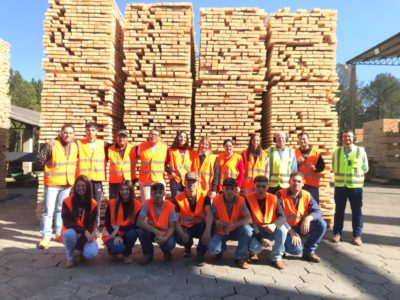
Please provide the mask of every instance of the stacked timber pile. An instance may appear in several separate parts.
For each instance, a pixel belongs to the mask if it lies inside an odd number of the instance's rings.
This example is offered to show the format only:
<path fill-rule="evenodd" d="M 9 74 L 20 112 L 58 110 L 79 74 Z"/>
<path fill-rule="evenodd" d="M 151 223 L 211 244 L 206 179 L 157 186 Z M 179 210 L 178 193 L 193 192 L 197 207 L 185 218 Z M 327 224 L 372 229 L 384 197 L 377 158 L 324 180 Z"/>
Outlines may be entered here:
<path fill-rule="evenodd" d="M 267 23 L 268 83 L 268 89 L 263 107 L 263 129 L 262 138 L 264 146 L 271 145 L 274 131 L 281 130 L 287 132 L 289 136 L 288 144 L 293 147 L 297 147 L 297 134 L 303 130 L 309 133 L 311 144 L 320 149 L 326 164 L 324 175 L 321 181 L 320 198 L 320 206 L 329 222 L 333 222 L 334 206 L 333 198 L 330 192 L 329 183 L 332 179 L 330 173 L 332 169 L 331 162 L 331 156 L 336 144 L 338 125 L 337 114 L 335 110 L 336 94 L 338 87 L 336 79 L 336 11 L 315 9 L 309 11 L 301 10 L 291 13 L 289 9 L 283 9 L 271 15 Z"/>
<path fill-rule="evenodd" d="M 163 3 L 159 4 L 128 4 L 125 13 L 126 21 L 124 35 L 125 71 L 127 75 L 125 86 L 125 106 L 124 123 L 135 143 L 144 141 L 147 137 L 149 130 L 153 127 L 160 127 L 162 131 L 162 138 L 166 144 L 171 145 L 177 130 L 184 130 L 190 133 L 191 129 L 191 111 L 195 57 L 192 4 L 188 3 Z"/>
<path fill-rule="evenodd" d="M 8 43 L 0 39 L 0 199 L 5 198 L 7 195 L 6 183 L 5 179 L 7 175 L 7 164 L 5 158 L 5 152 L 7 149 L 6 147 L 8 143 L 8 131 L 10 126 L 10 122 L 9 118 L 10 116 L 11 102 L 9 94 L 8 96 L 9 88 L 10 64 L 10 47 Z"/>
<path fill-rule="evenodd" d="M 41 103 L 41 125 L 40 141 L 44 142 L 47 138 L 54 138 L 64 123 L 70 123 L 74 125 L 77 140 L 85 137 L 84 126 L 86 122 L 93 121 L 101 126 L 99 137 L 111 141 L 115 132 L 122 127 L 123 111 L 123 84 L 125 76 L 122 70 L 123 60 L 123 30 L 124 20 L 114 0 L 93 0 L 89 1 L 71 0 L 51 0 L 46 15 L 44 26 L 44 46 L 47 57 L 43 61 L 43 69 L 47 72 L 44 80 Z M 43 195 L 43 184 L 39 184 L 37 210 L 40 214 Z"/>
<path fill-rule="evenodd" d="M 400 176 L 400 119 L 381 119 L 378 120 L 367 122 L 363 124 L 364 136 L 363 144 L 367 153 L 371 165 L 370 172 L 370 176 L 385 179 L 399 180 Z"/>
<path fill-rule="evenodd" d="M 265 19 L 266 15 L 263 10 L 255 8 L 249 8 L 225 9 L 201 9 L 200 14 L 201 36 L 199 66 L 199 75 L 196 83 L 195 106 L 195 134 L 197 141 L 203 136 L 208 135 L 214 144 L 222 150 L 222 141 L 228 137 L 236 140 L 237 149 L 247 146 L 250 134 L 261 130 L 261 95 L 266 87 L 265 77 L 266 73 L 266 57 L 265 40 L 266 36 Z"/>
<path fill-rule="evenodd" d="M 358 145 L 363 146 L 364 136 L 364 132 L 363 128 L 359 128 L 355 129 L 355 143 Z"/>

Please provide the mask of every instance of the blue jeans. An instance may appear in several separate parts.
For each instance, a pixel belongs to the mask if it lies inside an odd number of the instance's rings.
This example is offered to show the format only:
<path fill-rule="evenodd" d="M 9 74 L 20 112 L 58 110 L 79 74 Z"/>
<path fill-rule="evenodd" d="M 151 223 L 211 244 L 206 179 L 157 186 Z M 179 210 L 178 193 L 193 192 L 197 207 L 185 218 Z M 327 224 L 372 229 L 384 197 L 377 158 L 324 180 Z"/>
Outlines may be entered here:
<path fill-rule="evenodd" d="M 79 236 L 76 231 L 70 228 L 64 232 L 63 237 L 63 242 L 66 250 L 66 254 L 67 260 L 74 260 L 74 255 L 73 255 L 78 239 Z M 93 241 L 89 243 L 89 242 L 86 243 L 83 248 L 82 255 L 84 258 L 89 259 L 93 258 L 97 256 L 99 251 L 98 245 L 96 240 L 93 240 Z"/>
<path fill-rule="evenodd" d="M 61 216 L 62 210 L 62 205 L 65 198 L 69 195 L 71 187 L 59 186 L 45 186 L 44 193 L 44 200 L 43 204 L 41 220 L 40 225 L 40 232 L 44 238 L 49 239 L 51 238 L 52 231 L 53 217 L 55 212 L 55 231 L 57 235 L 61 235 L 62 220 Z"/>
<path fill-rule="evenodd" d="M 352 222 L 353 236 L 362 237 L 363 221 L 362 210 L 362 206 L 363 188 L 357 188 L 335 187 L 334 194 L 335 205 L 336 205 L 334 218 L 333 235 L 342 235 L 345 211 L 347 200 L 348 197 L 351 206 L 352 214 Z"/>
<path fill-rule="evenodd" d="M 306 242 L 304 244 L 304 248 L 302 245 L 296 246 L 292 244 L 291 235 L 287 234 L 285 245 L 285 251 L 291 254 L 296 255 L 303 253 L 308 254 L 312 253 L 316 251 L 325 233 L 327 226 L 326 222 L 322 218 L 316 219 L 318 220 L 311 221 L 310 225 L 310 229 L 308 235 L 309 236 Z M 296 231 L 300 236 L 305 236 L 300 233 L 300 225 L 296 227 L 291 228 Z"/>
<path fill-rule="evenodd" d="M 138 228 L 136 229 L 132 229 L 126 232 L 124 236 L 122 238 L 124 243 L 120 244 L 114 244 L 114 239 L 110 239 L 105 243 L 107 247 L 109 253 L 113 255 L 123 254 L 123 256 L 130 256 L 132 253 L 132 249 L 134 246 L 137 239 L 137 238 L 142 242 L 144 231 L 143 229 Z"/>
<path fill-rule="evenodd" d="M 182 240 L 181 236 L 177 233 L 175 233 L 175 237 L 176 241 L 178 244 L 183 246 L 188 249 L 192 248 L 193 242 L 193 238 L 197 238 L 199 239 L 197 247 L 197 256 L 204 256 L 207 250 L 207 245 L 206 245 L 201 242 L 201 238 L 204 232 L 206 226 L 206 222 L 201 222 L 196 224 L 195 224 L 191 227 L 184 227 L 182 226 L 183 231 L 187 234 L 189 235 L 189 239 L 186 243 Z"/>
<path fill-rule="evenodd" d="M 175 200 L 175 196 L 181 192 L 184 191 L 184 187 L 181 181 L 180 183 L 179 183 L 174 180 L 176 179 L 171 179 L 170 181 L 171 199 L 173 201 Z"/>
<path fill-rule="evenodd" d="M 94 225 L 95 230 L 98 231 L 98 228 L 100 224 L 100 219 L 101 213 L 100 213 L 102 198 L 103 193 L 102 186 L 102 182 L 100 181 L 91 181 L 94 199 L 96 200 L 97 204 L 97 211 L 98 213 L 97 218 Z"/>
<path fill-rule="evenodd" d="M 229 240 L 233 240 L 238 241 L 238 245 L 235 251 L 235 259 L 248 259 L 248 244 L 253 234 L 253 230 L 250 225 L 245 225 L 240 227 L 239 227 L 232 231 L 226 235 L 221 235 L 217 233 L 214 233 L 210 240 L 208 244 L 208 249 L 209 253 L 214 255 L 217 254 L 222 253 L 227 249 L 226 242 Z"/>
<path fill-rule="evenodd" d="M 285 226 L 282 226 L 273 233 L 263 230 L 260 231 L 260 236 L 269 240 L 275 241 L 272 247 L 271 255 L 271 259 L 274 261 L 281 259 L 285 251 L 285 245 L 284 245 L 287 235 L 288 231 Z M 254 254 L 259 254 L 263 250 L 263 246 L 261 242 L 257 238 L 253 236 L 249 243 L 249 251 Z"/>
<path fill-rule="evenodd" d="M 153 242 L 155 238 L 155 234 L 149 231 L 143 230 L 143 239 L 141 243 L 143 250 L 143 254 L 146 256 L 153 256 L 154 254 L 154 250 L 152 242 Z M 176 245 L 176 241 L 174 236 L 171 236 L 163 245 L 159 246 L 163 253 L 167 253 L 172 251 Z"/>
<path fill-rule="evenodd" d="M 314 199 L 315 199 L 318 204 L 320 203 L 319 196 L 319 187 L 307 185 L 305 184 L 303 187 L 303 189 L 309 192 Z"/>

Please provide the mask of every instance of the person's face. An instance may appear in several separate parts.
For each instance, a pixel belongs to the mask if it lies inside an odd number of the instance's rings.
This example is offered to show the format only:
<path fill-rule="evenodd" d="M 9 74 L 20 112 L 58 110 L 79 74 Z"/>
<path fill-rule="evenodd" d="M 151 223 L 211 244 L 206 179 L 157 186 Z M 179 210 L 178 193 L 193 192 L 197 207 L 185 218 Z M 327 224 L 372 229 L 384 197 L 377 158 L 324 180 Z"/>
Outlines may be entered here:
<path fill-rule="evenodd" d="M 75 189 L 76 193 L 80 196 L 82 196 L 86 193 L 87 189 L 85 182 L 81 180 L 80 180 L 78 181 L 77 181 L 75 185 Z"/>
<path fill-rule="evenodd" d="M 148 137 L 148 141 L 152 144 L 153 144 L 153 145 L 158 143 L 160 134 L 159 131 L 155 130 L 151 130 L 149 133 Z"/>
<path fill-rule="evenodd" d="M 227 142 L 227 144 L 226 142 L 224 146 L 225 152 L 226 154 L 230 154 L 233 153 L 233 144 L 231 142 Z"/>
<path fill-rule="evenodd" d="M 179 146 L 181 146 L 185 145 L 185 144 L 187 141 L 187 135 L 185 133 L 181 132 L 178 136 L 178 142 Z"/>
<path fill-rule="evenodd" d="M 300 136 L 298 142 L 301 148 L 303 148 L 307 149 L 309 146 L 309 141 L 307 135 L 306 136 L 305 134 Z"/>
<path fill-rule="evenodd" d="M 128 202 L 130 199 L 130 190 L 127 186 L 123 185 L 120 189 L 120 196 L 123 202 Z"/>
<path fill-rule="evenodd" d="M 268 183 L 264 182 L 256 182 L 255 184 L 257 197 L 260 198 L 260 199 L 265 197 L 268 189 Z"/>
<path fill-rule="evenodd" d="M 285 141 L 286 143 L 285 139 L 286 139 L 284 134 L 281 132 L 277 132 L 275 136 L 276 141 L 276 145 L 280 148 L 283 148 L 285 145 Z"/>
<path fill-rule="evenodd" d="M 73 142 L 74 138 L 74 132 L 73 128 L 69 127 L 65 127 L 61 132 L 61 136 L 62 140 L 66 143 L 70 143 Z"/>
<path fill-rule="evenodd" d="M 257 135 L 253 137 L 251 143 L 251 144 L 253 148 L 253 149 L 257 149 L 260 145 L 260 137 Z"/>
<path fill-rule="evenodd" d="M 91 140 L 96 139 L 97 131 L 98 130 L 94 127 L 90 127 L 85 129 L 86 139 L 87 139 Z"/>
<path fill-rule="evenodd" d="M 345 146 L 351 146 L 353 143 L 353 133 L 351 132 L 346 132 L 342 134 L 342 144 Z"/>
<path fill-rule="evenodd" d="M 128 139 L 128 137 L 122 134 L 121 134 L 116 137 L 116 143 L 117 143 L 119 147 L 123 148 L 127 145 Z"/>
<path fill-rule="evenodd" d="M 233 200 L 233 199 L 235 195 L 237 190 L 236 186 L 223 186 L 223 192 L 225 196 L 225 199 L 229 201 Z"/>
<path fill-rule="evenodd" d="M 185 181 L 185 189 L 187 194 L 192 196 L 196 195 L 197 189 L 197 181 L 195 180 L 190 179 Z"/>
<path fill-rule="evenodd" d="M 161 206 L 163 204 L 165 197 L 165 190 L 158 189 L 156 190 L 151 190 L 151 195 L 154 201 L 154 204 L 157 206 Z"/>
<path fill-rule="evenodd" d="M 303 185 L 303 180 L 302 176 L 298 176 L 300 175 L 292 177 L 289 181 L 289 183 L 291 191 L 295 193 L 299 192 L 302 188 L 304 184 Z"/>

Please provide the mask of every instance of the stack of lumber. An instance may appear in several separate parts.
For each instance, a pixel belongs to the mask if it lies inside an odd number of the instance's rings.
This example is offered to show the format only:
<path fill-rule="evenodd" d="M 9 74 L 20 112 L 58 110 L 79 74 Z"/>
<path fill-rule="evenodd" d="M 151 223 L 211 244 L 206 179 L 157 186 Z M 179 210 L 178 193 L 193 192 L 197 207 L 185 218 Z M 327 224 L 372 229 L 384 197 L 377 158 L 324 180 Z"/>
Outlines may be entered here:
<path fill-rule="evenodd" d="M 199 76 L 196 82 L 195 109 L 194 117 L 195 123 L 195 134 L 197 141 L 203 136 L 209 136 L 216 148 L 222 149 L 222 141 L 227 138 L 236 139 L 236 148 L 246 147 L 250 134 L 261 131 L 261 95 L 266 87 L 265 77 L 266 73 L 266 55 L 265 42 L 266 34 L 265 21 L 266 15 L 263 10 L 255 8 L 248 8 L 224 9 L 201 9 L 200 16 L 201 33 L 199 67 Z"/>
<path fill-rule="evenodd" d="M 135 143 L 146 140 L 149 130 L 154 127 L 160 127 L 162 132 L 162 139 L 168 145 L 172 144 L 177 130 L 184 130 L 190 133 L 191 129 L 191 112 L 195 58 L 192 3 L 162 3 L 160 4 L 128 4 L 125 13 L 124 49 L 125 59 L 125 65 L 124 70 L 127 75 L 127 79 L 125 84 L 124 123 Z"/>
<path fill-rule="evenodd" d="M 355 142 L 356 144 L 361 146 L 363 145 L 364 137 L 364 132 L 363 128 L 358 128 L 356 129 L 355 130 Z"/>
<path fill-rule="evenodd" d="M 268 86 L 263 108 L 263 126 L 262 141 L 264 146 L 271 145 L 274 132 L 278 130 L 282 130 L 289 134 L 288 146 L 297 147 L 297 134 L 303 130 L 309 133 L 311 144 L 321 150 L 326 166 L 321 182 L 320 195 L 320 207 L 331 224 L 334 212 L 334 203 L 328 183 L 332 180 L 330 173 L 332 169 L 331 162 L 331 156 L 336 145 L 338 122 L 335 106 L 337 99 L 336 94 L 338 87 L 336 80 L 336 11 L 315 9 L 309 11 L 301 10 L 291 13 L 289 9 L 285 8 L 271 15 L 267 23 L 267 46 L 268 56 L 267 60 L 268 70 L 267 78 Z"/>
<path fill-rule="evenodd" d="M 400 176 L 400 119 L 382 119 L 368 122 L 363 124 L 364 134 L 363 146 L 364 146 L 371 164 L 371 172 L 370 176 L 386 179 L 390 179 L 399 180 Z"/>
<path fill-rule="evenodd" d="M 41 125 L 40 141 L 55 137 L 64 123 L 71 123 L 75 128 L 76 139 L 84 138 L 84 127 L 86 122 L 94 121 L 100 126 L 99 137 L 106 140 L 111 141 L 115 132 L 122 127 L 123 111 L 123 84 L 125 76 L 122 70 L 123 60 L 123 30 L 124 20 L 114 0 L 93 0 L 89 1 L 71 0 L 50 0 L 44 23 L 44 46 L 47 57 L 43 61 L 43 69 L 47 72 L 44 81 L 41 102 Z M 43 195 L 43 185 L 41 180 L 38 191 L 38 203 L 37 210 L 40 214 Z"/>
<path fill-rule="evenodd" d="M 9 94 L 8 96 L 9 88 L 10 64 L 10 47 L 8 43 L 0 39 L 0 199 L 5 198 L 7 195 L 6 183 L 5 179 L 7 175 L 7 164 L 5 158 L 6 145 L 8 144 L 8 131 L 10 126 L 10 122 L 9 117 L 10 117 L 11 101 Z"/>

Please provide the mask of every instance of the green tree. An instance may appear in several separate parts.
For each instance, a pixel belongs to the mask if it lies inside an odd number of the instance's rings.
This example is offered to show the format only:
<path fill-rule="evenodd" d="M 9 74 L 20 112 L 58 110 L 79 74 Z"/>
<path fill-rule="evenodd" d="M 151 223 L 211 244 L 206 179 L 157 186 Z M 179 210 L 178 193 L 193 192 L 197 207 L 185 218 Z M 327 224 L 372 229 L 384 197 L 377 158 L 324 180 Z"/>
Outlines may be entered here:
<path fill-rule="evenodd" d="M 11 103 L 17 106 L 37 111 L 41 110 L 40 109 L 40 95 L 42 87 L 42 83 L 41 80 L 36 81 L 32 79 L 31 83 L 25 80 L 24 80 L 21 74 L 18 71 L 10 70 L 9 89 L 9 94 L 11 98 Z"/>

